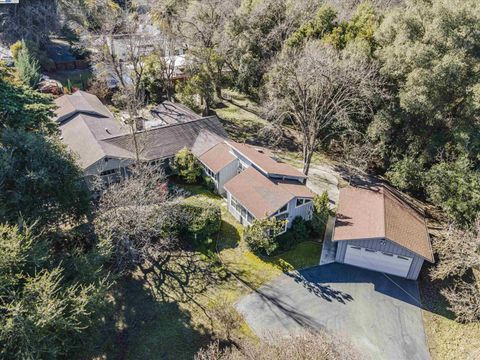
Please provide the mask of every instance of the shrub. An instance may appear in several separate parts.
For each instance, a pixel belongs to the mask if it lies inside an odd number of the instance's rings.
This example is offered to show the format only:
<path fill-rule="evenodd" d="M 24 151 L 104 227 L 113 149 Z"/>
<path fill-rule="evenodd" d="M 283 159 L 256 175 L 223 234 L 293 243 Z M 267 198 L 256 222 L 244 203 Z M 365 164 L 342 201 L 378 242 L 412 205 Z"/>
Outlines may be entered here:
<path fill-rule="evenodd" d="M 96 79 L 90 83 L 88 90 L 88 92 L 92 94 L 97 96 L 103 103 L 110 103 L 112 102 L 113 90 L 109 88 L 109 87 L 106 81 L 100 79 Z"/>
<path fill-rule="evenodd" d="M 212 178 L 208 176 L 204 176 L 203 179 L 204 185 L 207 190 L 214 192 L 215 190 L 215 184 Z"/>
<path fill-rule="evenodd" d="M 22 82 L 34 89 L 39 82 L 41 77 L 40 68 L 38 61 L 32 55 L 26 44 L 22 40 L 22 46 L 20 50 L 16 53 L 15 68 L 17 69 L 18 75 Z"/>
<path fill-rule="evenodd" d="M 424 162 L 420 159 L 408 156 L 403 159 L 395 163 L 389 170 L 386 174 L 386 176 L 393 185 L 402 190 L 406 190 L 418 193 L 422 192 L 424 179 Z"/>
<path fill-rule="evenodd" d="M 247 228 L 244 233 L 244 239 L 252 251 L 259 252 L 257 251 L 264 252 L 269 255 L 277 249 L 278 245 L 276 240 L 277 234 L 284 230 L 285 220 L 279 220 L 273 217 L 274 218 L 260 219 L 262 220 L 255 219 L 252 225 Z"/>
<path fill-rule="evenodd" d="M 461 225 L 467 227 L 473 224 L 478 213 L 480 213 L 480 172 L 467 157 L 461 157 L 453 162 L 442 162 L 435 165 L 430 169 L 426 175 L 426 190 L 428 195 L 432 202 L 441 207 L 450 218 Z"/>
<path fill-rule="evenodd" d="M 29 51 L 33 59 L 37 60 L 39 62 L 40 68 L 48 72 L 55 70 L 55 64 L 53 60 L 49 58 L 47 52 L 43 50 L 40 50 L 38 46 L 34 42 L 28 41 L 20 40 L 15 43 L 11 45 L 10 50 L 15 62 L 22 49 L 28 48 Z"/>
<path fill-rule="evenodd" d="M 480 319 L 480 292 L 475 283 L 469 283 L 459 279 L 454 286 L 441 291 L 441 293 L 448 301 L 450 306 L 447 308 L 454 313 L 457 321 L 464 323 L 477 323 Z"/>
<path fill-rule="evenodd" d="M 279 236 L 275 239 L 278 245 L 278 250 L 282 251 L 286 251 L 292 248 L 296 245 L 309 239 L 309 232 L 308 223 L 301 217 L 296 217 L 293 221 L 290 229 L 285 233 Z"/>
<path fill-rule="evenodd" d="M 329 206 L 329 202 L 328 195 L 326 191 L 324 191 L 321 196 L 315 196 L 314 201 L 313 208 L 314 206 L 312 219 L 307 223 L 310 229 L 311 235 L 315 237 L 320 236 L 324 233 L 324 230 L 329 217 L 331 215 L 331 211 Z"/>
<path fill-rule="evenodd" d="M 180 177 L 186 182 L 191 184 L 198 182 L 202 174 L 202 169 L 199 163 L 191 151 L 186 147 L 185 147 L 176 154 L 172 164 L 172 170 Z"/>
<path fill-rule="evenodd" d="M 221 210 L 219 206 L 213 203 L 206 201 L 194 200 L 196 201 L 189 200 L 188 202 L 184 202 L 182 205 L 187 214 L 187 219 L 188 219 L 181 232 L 183 236 L 188 239 L 196 239 L 197 241 L 204 242 L 220 231 L 221 225 Z"/>

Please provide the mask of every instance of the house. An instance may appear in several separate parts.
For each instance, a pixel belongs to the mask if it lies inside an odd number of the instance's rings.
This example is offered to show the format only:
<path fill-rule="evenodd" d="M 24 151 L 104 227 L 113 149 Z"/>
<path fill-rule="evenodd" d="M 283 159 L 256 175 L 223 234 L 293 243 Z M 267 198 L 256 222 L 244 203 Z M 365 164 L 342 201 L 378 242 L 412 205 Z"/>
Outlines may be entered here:
<path fill-rule="evenodd" d="M 140 161 L 151 163 L 167 162 L 183 147 L 192 147 L 197 141 L 205 146 L 212 146 L 222 139 L 227 138 L 227 134 L 216 116 L 202 117 L 180 104 L 169 102 L 165 102 L 152 109 L 151 120 L 137 119 L 135 129 L 135 138 L 130 126 L 116 119 L 108 109 L 96 96 L 82 91 L 78 91 L 71 95 L 64 95 L 55 100 L 57 107 L 55 120 L 59 125 L 62 140 L 77 157 L 78 164 L 82 169 L 87 180 L 99 175 L 107 183 L 115 182 L 121 177 L 126 175 L 130 166 L 135 163 L 138 155 Z"/>
<path fill-rule="evenodd" d="M 218 142 L 215 146 L 200 151 L 194 147 L 193 151 L 203 165 L 205 174 L 212 179 L 218 192 L 226 197 L 229 211 L 239 222 L 246 226 L 252 224 L 253 220 L 274 216 L 279 219 L 287 221 L 285 230 L 291 226 L 295 217 L 301 217 L 306 220 L 310 220 L 313 212 L 313 199 L 314 195 L 305 184 L 307 176 L 289 165 L 277 161 L 269 150 L 251 145 L 238 143 L 230 140 L 224 140 Z"/>
<path fill-rule="evenodd" d="M 434 262 L 433 254 L 424 216 L 408 202 L 402 194 L 386 185 L 379 185 L 365 188 L 359 187 L 349 187 L 341 189 L 333 237 L 332 241 L 337 244 L 335 262 L 348 264 L 410 279 L 416 280 L 418 276 L 424 261 Z"/>

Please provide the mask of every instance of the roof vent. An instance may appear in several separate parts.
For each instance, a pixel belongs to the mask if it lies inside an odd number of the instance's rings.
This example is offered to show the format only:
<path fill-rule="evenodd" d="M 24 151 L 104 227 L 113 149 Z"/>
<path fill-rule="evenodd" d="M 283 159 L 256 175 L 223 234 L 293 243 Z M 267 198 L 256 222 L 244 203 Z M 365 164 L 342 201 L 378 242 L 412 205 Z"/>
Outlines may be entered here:
<path fill-rule="evenodd" d="M 105 128 L 105 131 L 109 134 L 111 134 L 110 130 L 107 128 Z"/>

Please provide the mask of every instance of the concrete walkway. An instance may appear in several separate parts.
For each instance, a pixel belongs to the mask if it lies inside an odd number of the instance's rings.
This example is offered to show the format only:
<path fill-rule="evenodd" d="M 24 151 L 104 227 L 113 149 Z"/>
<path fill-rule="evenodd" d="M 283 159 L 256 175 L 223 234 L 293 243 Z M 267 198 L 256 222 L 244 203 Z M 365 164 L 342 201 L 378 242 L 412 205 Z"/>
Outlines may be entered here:
<path fill-rule="evenodd" d="M 321 255 L 319 265 L 324 265 L 329 264 L 335 262 L 335 258 L 337 246 L 337 244 L 332 242 L 333 233 L 335 221 L 335 217 L 329 217 L 327 223 L 323 242 Z"/>
<path fill-rule="evenodd" d="M 339 194 L 339 174 L 329 165 L 316 165 L 311 167 L 309 173 L 307 183 L 306 185 L 314 192 L 320 195 L 325 191 L 327 192 L 332 207 L 336 206 L 338 202 Z"/>

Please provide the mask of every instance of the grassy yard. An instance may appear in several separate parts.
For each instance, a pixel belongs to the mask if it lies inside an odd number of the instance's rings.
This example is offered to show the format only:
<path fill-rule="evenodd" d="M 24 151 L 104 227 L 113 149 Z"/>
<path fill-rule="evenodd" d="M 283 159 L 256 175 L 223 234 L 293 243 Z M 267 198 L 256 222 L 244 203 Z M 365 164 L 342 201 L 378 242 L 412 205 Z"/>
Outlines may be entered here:
<path fill-rule="evenodd" d="M 224 97 L 229 100 L 224 100 L 215 110 L 216 113 L 221 120 L 230 137 L 234 140 L 240 142 L 251 141 L 258 138 L 258 134 L 263 127 L 269 123 L 259 116 L 261 111 L 258 105 L 253 101 L 249 99 L 244 95 L 230 90 L 223 90 Z"/>
<path fill-rule="evenodd" d="M 429 349 L 433 360 L 473 360 L 480 359 L 480 323 L 468 324 L 462 324 L 455 321 L 453 315 L 447 308 L 447 303 L 439 291 L 443 287 L 449 285 L 444 283 L 434 282 L 428 279 L 425 272 L 419 282 L 422 296 L 422 301 L 425 307 L 423 314 L 425 330 Z"/>
<path fill-rule="evenodd" d="M 220 104 L 214 109 L 231 139 L 240 142 L 246 142 L 262 146 L 279 149 L 283 151 L 299 151 L 297 135 L 293 130 L 285 126 L 281 126 L 282 136 L 274 135 L 266 130 L 271 124 L 262 117 L 262 110 L 259 104 L 245 95 L 231 90 L 223 89 L 224 98 Z"/>
<path fill-rule="evenodd" d="M 222 227 L 215 244 L 219 255 L 205 255 L 203 251 L 180 252 L 153 264 L 147 264 L 136 272 L 129 278 L 120 280 L 112 291 L 111 295 L 113 312 L 108 321 L 108 326 L 99 333 L 97 346 L 87 350 L 88 354 L 81 358 L 110 359 L 191 359 L 199 348 L 206 345 L 214 338 L 221 335 L 223 326 L 214 315 L 218 308 L 233 308 L 234 303 L 241 297 L 277 276 L 285 269 L 289 270 L 315 265 L 319 262 L 321 244 L 314 242 L 306 242 L 279 256 L 270 258 L 261 258 L 249 251 L 242 239 L 243 227 L 228 213 L 225 201 L 219 196 L 207 191 L 202 186 L 184 186 L 191 196 L 185 200 L 202 199 L 220 204 L 222 212 Z M 244 321 L 239 319 L 233 334 L 238 337 L 255 337 Z"/>

